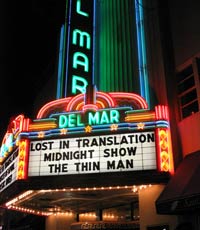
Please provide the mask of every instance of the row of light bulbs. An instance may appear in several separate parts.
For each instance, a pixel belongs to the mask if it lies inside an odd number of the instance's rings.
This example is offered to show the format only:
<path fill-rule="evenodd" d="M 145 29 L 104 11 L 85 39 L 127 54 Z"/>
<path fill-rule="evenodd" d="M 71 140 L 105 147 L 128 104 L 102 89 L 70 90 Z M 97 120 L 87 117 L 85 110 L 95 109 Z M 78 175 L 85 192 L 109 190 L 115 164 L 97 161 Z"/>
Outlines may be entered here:
<path fill-rule="evenodd" d="M 59 212 L 59 211 L 55 213 L 56 212 L 44 212 L 37 210 L 27 208 L 16 205 L 22 201 L 27 200 L 32 196 L 34 196 L 34 194 L 42 193 L 63 192 L 67 192 L 71 191 L 72 192 L 86 191 L 111 190 L 126 189 L 130 189 L 135 193 L 137 193 L 139 190 L 146 189 L 152 186 L 151 184 L 148 185 L 143 185 L 135 186 L 137 185 L 129 186 L 119 186 L 99 187 L 87 188 L 89 187 L 83 188 L 68 188 L 58 189 L 52 190 L 54 189 L 42 190 L 37 191 L 31 190 L 29 190 L 21 194 L 13 199 L 9 201 L 5 204 L 6 208 L 15 210 L 19 211 L 33 214 L 37 215 L 48 216 L 53 214 L 68 215 L 72 215 L 72 212 Z M 109 218 L 112 218 L 112 214 L 110 217 Z M 85 215 L 87 214 L 83 214 L 81 215 Z M 88 214 L 88 216 L 90 215 L 92 214 Z M 107 217 L 108 219 L 108 217 L 109 216 L 104 216 Z"/>

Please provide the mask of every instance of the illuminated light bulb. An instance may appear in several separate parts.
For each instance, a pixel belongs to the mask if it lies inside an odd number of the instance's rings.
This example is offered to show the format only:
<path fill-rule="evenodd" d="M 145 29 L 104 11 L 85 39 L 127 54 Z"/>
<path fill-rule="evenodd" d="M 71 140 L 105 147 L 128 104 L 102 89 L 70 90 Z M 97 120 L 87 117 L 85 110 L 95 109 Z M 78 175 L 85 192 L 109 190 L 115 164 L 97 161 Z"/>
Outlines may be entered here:
<path fill-rule="evenodd" d="M 118 129 L 118 125 L 116 124 L 112 124 L 110 127 L 111 131 L 116 131 Z"/>

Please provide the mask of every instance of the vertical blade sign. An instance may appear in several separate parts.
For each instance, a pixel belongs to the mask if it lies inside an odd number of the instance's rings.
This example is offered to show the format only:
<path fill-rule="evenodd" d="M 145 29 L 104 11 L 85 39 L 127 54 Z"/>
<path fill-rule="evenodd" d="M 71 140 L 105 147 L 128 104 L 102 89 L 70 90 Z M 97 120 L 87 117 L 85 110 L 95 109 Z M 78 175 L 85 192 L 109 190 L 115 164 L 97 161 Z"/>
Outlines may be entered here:
<path fill-rule="evenodd" d="M 67 47 L 68 52 L 66 73 L 67 85 L 67 96 L 75 95 L 81 93 L 85 93 L 87 85 L 91 85 L 93 82 L 93 21 L 93 9 L 94 5 L 93 0 L 70 0 L 68 10 L 69 8 L 68 15 L 68 49 Z"/>

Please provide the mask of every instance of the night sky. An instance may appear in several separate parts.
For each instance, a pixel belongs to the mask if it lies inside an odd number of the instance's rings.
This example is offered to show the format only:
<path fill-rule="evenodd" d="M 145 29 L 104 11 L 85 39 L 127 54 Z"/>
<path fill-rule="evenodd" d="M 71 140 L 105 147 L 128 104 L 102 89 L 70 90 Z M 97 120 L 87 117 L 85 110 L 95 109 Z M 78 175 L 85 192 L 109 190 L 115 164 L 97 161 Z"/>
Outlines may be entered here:
<path fill-rule="evenodd" d="M 57 67 L 56 63 L 60 29 L 65 17 L 65 0 L 11 0 L 0 0 L 0 28 L 1 32 L 0 39 L 0 76 L 1 81 L 0 100 L 1 104 L 0 117 L 0 135 L 4 134 L 6 130 L 10 119 L 22 113 L 31 118 L 33 110 L 33 103 L 37 94 L 44 85 L 47 79 L 53 72 L 57 71 Z"/>

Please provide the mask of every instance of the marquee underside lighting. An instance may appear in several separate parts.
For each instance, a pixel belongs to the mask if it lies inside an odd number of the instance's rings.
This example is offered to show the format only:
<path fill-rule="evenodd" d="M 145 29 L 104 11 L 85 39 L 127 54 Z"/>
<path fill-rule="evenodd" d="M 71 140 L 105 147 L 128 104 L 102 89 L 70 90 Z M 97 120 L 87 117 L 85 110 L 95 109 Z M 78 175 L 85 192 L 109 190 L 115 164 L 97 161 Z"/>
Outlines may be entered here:
<path fill-rule="evenodd" d="M 7 209 L 8 209 L 22 212 L 41 216 L 60 215 L 65 215 L 69 216 L 76 215 L 77 212 L 76 205 L 72 204 L 72 202 L 69 202 L 69 197 L 72 201 L 75 200 L 80 200 L 80 210 L 79 215 L 86 215 L 85 211 L 81 214 L 82 206 L 82 200 L 86 196 L 89 192 L 93 194 L 101 194 L 100 196 L 98 195 L 96 199 L 103 199 L 107 202 L 109 202 L 109 197 L 113 195 L 117 197 L 121 197 L 124 193 L 125 195 L 130 197 L 130 201 L 134 199 L 134 197 L 138 196 L 139 191 L 151 189 L 152 184 L 143 184 L 139 185 L 120 186 L 98 187 L 68 188 L 56 189 L 28 190 L 8 201 L 2 206 Z M 87 212 L 92 212 L 93 206 L 91 206 Z M 91 201 L 88 197 L 88 206 Z M 66 203 L 64 207 L 62 203 Z"/>

